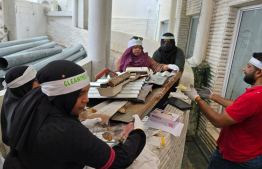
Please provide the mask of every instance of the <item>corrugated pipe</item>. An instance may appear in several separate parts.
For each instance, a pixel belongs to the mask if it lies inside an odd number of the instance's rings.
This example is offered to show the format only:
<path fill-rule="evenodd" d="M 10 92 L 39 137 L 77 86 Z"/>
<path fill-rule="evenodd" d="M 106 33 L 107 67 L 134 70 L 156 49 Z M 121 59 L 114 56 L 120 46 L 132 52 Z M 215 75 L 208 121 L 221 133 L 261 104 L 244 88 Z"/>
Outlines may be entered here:
<path fill-rule="evenodd" d="M 0 57 L 0 68 L 3 69 L 9 68 L 15 66 L 35 60 L 45 57 L 57 54 L 62 52 L 62 49 L 56 48 L 52 48 L 50 49 L 46 49 L 34 51 L 22 53 L 18 53 L 2 57 L 1 59 Z"/>
<path fill-rule="evenodd" d="M 0 49 L 0 56 L 3 56 L 15 53 L 19 51 L 20 51 L 34 47 L 44 44 L 49 43 L 49 40 L 41 40 L 43 41 L 34 42 L 23 44 L 12 46 L 7 47 L 3 48 Z"/>
<path fill-rule="evenodd" d="M 2 48 L 12 46 L 26 43 L 39 41 L 44 40 L 48 40 L 48 37 L 46 36 L 40 36 L 42 37 L 37 37 L 26 39 L 11 41 L 4 42 L 0 43 L 0 48 Z"/>
<path fill-rule="evenodd" d="M 37 71 L 39 70 L 50 62 L 57 60 L 63 60 L 80 50 L 83 46 L 80 44 L 74 47 L 70 48 L 68 48 L 63 50 L 62 53 L 55 55 L 54 56 L 44 60 L 33 65 L 33 66 Z"/>

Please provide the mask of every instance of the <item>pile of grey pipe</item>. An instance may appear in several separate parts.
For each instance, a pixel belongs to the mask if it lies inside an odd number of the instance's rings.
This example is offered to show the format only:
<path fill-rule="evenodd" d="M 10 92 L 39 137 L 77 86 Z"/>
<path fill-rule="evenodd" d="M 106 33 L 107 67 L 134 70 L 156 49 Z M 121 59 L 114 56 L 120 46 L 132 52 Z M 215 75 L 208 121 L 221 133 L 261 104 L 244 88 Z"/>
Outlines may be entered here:
<path fill-rule="evenodd" d="M 81 44 L 79 44 L 73 47 L 63 49 L 54 42 L 50 42 L 47 36 L 42 36 L 40 37 L 34 37 L 34 38 L 10 41 L 0 43 L 0 90 L 4 89 L 3 88 L 2 83 L 6 72 L 9 68 L 20 65 L 32 65 L 37 71 L 39 70 L 50 62 L 56 60 L 67 60 L 77 62 L 82 59 L 86 57 L 86 52 Z"/>

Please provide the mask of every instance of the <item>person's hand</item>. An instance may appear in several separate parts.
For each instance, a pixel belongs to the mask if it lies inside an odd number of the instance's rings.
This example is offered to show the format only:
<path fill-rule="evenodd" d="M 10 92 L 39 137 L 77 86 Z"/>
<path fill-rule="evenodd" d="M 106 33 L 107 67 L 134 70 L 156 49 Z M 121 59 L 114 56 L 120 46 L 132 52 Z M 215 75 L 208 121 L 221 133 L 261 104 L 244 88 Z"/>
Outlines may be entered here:
<path fill-rule="evenodd" d="M 199 95 L 196 90 L 193 86 L 194 85 L 189 86 L 191 87 L 191 91 L 182 91 L 185 95 L 189 97 L 189 99 L 193 100 L 194 102 L 196 98 L 200 96 Z"/>
<path fill-rule="evenodd" d="M 179 67 L 177 65 L 173 64 L 169 64 L 168 67 L 169 69 L 174 70 L 178 72 L 179 72 Z"/>
<path fill-rule="evenodd" d="M 108 76 L 111 78 L 114 78 L 118 76 L 118 74 L 116 72 L 110 71 L 105 73 L 105 77 L 109 77 Z"/>
<path fill-rule="evenodd" d="M 213 93 L 209 88 L 202 86 L 204 87 L 198 88 L 196 88 L 197 91 L 199 95 L 202 99 L 211 99 L 211 97 Z"/>
<path fill-rule="evenodd" d="M 103 121 L 102 120 L 101 118 L 95 118 L 93 119 L 88 119 L 82 122 L 82 124 L 88 128 L 90 132 L 94 133 L 95 132 L 102 132 L 107 130 L 106 128 L 102 127 L 103 126 L 99 123 Z"/>
<path fill-rule="evenodd" d="M 144 126 L 144 124 L 141 120 L 139 116 L 136 114 L 132 116 L 134 119 L 134 129 L 139 129 L 143 130 Z"/>
<path fill-rule="evenodd" d="M 94 126 L 102 121 L 102 119 L 100 118 L 95 118 L 93 119 L 88 119 L 82 122 L 83 125 L 90 129 L 90 128 L 94 127 Z"/>

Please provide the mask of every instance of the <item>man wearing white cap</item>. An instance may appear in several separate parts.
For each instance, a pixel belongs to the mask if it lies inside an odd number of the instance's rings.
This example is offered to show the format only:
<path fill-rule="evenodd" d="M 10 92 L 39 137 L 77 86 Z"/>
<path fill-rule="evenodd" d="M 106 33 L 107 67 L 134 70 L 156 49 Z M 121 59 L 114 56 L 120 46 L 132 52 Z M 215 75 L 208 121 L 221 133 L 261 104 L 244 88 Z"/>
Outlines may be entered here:
<path fill-rule="evenodd" d="M 221 128 L 221 132 L 217 141 L 217 148 L 210 158 L 210 163 L 208 169 L 222 169 L 220 168 L 245 169 L 258 169 L 262 168 L 262 53 L 254 53 L 247 65 L 243 70 L 245 74 L 244 81 L 252 86 L 250 88 L 245 90 L 247 91 L 234 101 L 225 99 L 215 94 L 208 88 L 196 89 L 192 87 L 190 91 L 184 92 L 188 97 L 196 102 L 207 119 L 216 127 Z M 220 104 L 226 108 L 221 114 L 219 114 L 209 107 L 202 99 L 210 99 Z"/>

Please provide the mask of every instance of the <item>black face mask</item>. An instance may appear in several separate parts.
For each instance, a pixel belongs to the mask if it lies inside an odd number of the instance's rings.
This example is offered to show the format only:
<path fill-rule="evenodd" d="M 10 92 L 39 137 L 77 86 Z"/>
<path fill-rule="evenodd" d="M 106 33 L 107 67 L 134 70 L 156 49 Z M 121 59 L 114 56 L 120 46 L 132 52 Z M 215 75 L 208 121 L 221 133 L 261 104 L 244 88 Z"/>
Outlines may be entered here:
<path fill-rule="evenodd" d="M 173 45 L 169 42 L 170 43 L 161 43 L 161 49 L 165 52 L 172 50 Z"/>

